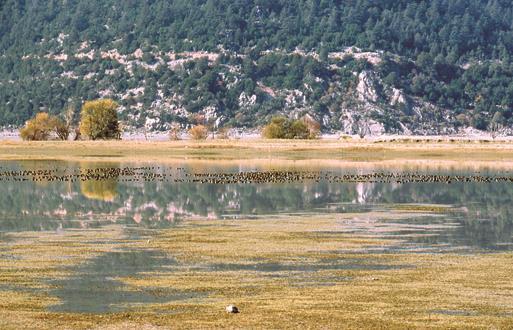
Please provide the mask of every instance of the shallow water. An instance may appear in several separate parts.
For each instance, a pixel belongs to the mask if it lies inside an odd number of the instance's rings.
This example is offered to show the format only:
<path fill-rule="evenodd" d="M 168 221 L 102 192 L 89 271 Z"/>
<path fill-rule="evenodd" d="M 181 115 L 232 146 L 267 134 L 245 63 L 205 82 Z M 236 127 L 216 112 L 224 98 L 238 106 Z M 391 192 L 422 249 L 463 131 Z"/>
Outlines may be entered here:
<path fill-rule="evenodd" d="M 89 230 L 116 227 L 124 233 L 123 248 L 86 259 L 77 266 L 62 268 L 73 275 L 47 281 L 55 288 L 48 293 L 62 302 L 50 307 L 50 311 L 81 312 L 114 312 L 138 305 L 193 298 L 194 294 L 169 289 L 164 292 L 142 292 L 132 290 L 117 279 L 121 277 L 137 278 L 149 273 L 167 273 L 180 266 L 173 258 L 155 250 L 126 247 L 126 241 L 149 239 L 161 230 L 180 226 L 184 219 L 241 220 L 276 218 L 294 216 L 327 215 L 353 214 L 351 218 L 340 221 L 336 231 L 315 233 L 334 237 L 353 233 L 394 240 L 396 244 L 382 249 L 374 247 L 353 252 L 364 253 L 437 253 L 452 252 L 475 253 L 513 249 L 513 187 L 509 173 L 488 171 L 481 173 L 446 171 L 430 172 L 374 169 L 370 170 L 327 168 L 320 172 L 310 172 L 306 169 L 263 172 L 251 166 L 237 167 L 191 166 L 186 163 L 178 167 L 159 165 L 142 166 L 112 163 L 2 162 L 0 166 L 0 242 L 8 243 L 17 239 L 14 234 L 27 233 L 52 233 L 58 235 L 75 230 Z M 363 262 L 358 260 L 339 262 L 335 260 L 289 264 L 260 261 L 250 264 L 225 263 L 188 266 L 201 271 L 254 271 L 273 274 L 287 272 L 303 273 L 356 268 L 384 270 L 402 266 Z M 9 250 L 4 250 L 0 258 L 10 258 Z"/>
<path fill-rule="evenodd" d="M 248 173 L 258 172 L 256 168 L 191 168 L 185 164 L 181 167 L 152 166 L 134 167 L 117 164 L 99 164 L 89 163 L 85 165 L 50 162 L 2 162 L 0 166 L 0 173 L 16 173 L 40 170 L 55 171 L 54 177 L 26 175 L 4 176 L 0 186 L 0 239 L 6 239 L 6 233 L 32 231 L 60 231 L 73 228 L 97 228 L 115 223 L 128 228 L 170 228 L 184 218 L 247 219 L 254 217 L 309 213 L 354 213 L 361 214 L 346 231 L 380 232 L 386 236 L 400 236 L 415 244 L 494 249 L 513 249 L 513 204 L 513 182 L 455 182 L 450 184 L 434 182 L 333 182 L 323 179 L 328 172 L 330 177 L 358 173 L 357 169 L 352 170 L 328 169 L 317 176 L 322 178 L 298 180 L 291 174 L 288 181 L 257 183 L 224 183 L 196 182 L 190 178 L 241 172 Z M 358 218 L 374 211 L 386 212 L 388 210 L 417 211 L 419 216 L 377 222 L 374 226 L 362 225 Z M 456 173 L 452 171 L 443 173 L 420 173 L 423 175 L 510 177 L 508 173 Z M 104 174 L 79 177 L 68 181 L 61 180 L 79 170 Z M 432 207 L 439 207 L 434 214 L 425 215 L 422 211 L 431 211 Z M 122 170 L 111 175 L 112 169 Z"/>
<path fill-rule="evenodd" d="M 170 289 L 165 291 L 159 290 L 149 290 L 145 291 L 131 290 L 115 278 L 120 277 L 135 276 L 140 273 L 156 271 L 165 272 L 173 271 L 171 267 L 177 263 L 160 253 L 154 251 L 134 250 L 133 251 L 113 252 L 106 253 L 77 267 L 70 269 L 75 275 L 49 282 L 57 288 L 50 291 L 50 294 L 60 299 L 62 303 L 50 307 L 51 311 L 83 312 L 92 313 L 121 311 L 134 305 L 141 304 L 156 303 L 189 298 L 191 294 Z"/>

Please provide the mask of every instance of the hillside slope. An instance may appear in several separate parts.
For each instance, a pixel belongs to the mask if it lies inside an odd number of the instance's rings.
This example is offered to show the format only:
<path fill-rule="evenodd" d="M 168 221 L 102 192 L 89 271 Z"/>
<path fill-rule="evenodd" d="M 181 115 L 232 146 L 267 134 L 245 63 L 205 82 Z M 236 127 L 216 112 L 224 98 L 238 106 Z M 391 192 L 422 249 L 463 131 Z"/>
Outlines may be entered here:
<path fill-rule="evenodd" d="M 349 133 L 397 133 L 438 134 L 451 133 L 466 127 L 507 131 L 513 122 L 513 66 L 510 55 L 513 50 L 513 12 L 509 1 L 487 0 L 385 1 L 287 0 L 210 0 L 140 1 L 2 0 L 0 5 L 0 125 L 20 125 L 40 110 L 58 114 L 73 105 L 76 116 L 83 100 L 110 96 L 122 104 L 121 116 L 126 126 L 166 131 L 173 121 L 188 126 L 199 113 L 220 126 L 252 128 L 261 125 L 278 113 L 293 117 L 310 116 L 319 121 L 325 131 L 340 130 Z"/>

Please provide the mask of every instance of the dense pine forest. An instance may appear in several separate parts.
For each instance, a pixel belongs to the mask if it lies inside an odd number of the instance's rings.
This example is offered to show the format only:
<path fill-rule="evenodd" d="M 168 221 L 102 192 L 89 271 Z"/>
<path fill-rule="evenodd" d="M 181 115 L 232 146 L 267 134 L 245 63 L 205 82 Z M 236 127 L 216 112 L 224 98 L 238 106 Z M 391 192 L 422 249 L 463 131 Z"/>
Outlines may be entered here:
<path fill-rule="evenodd" d="M 58 116 L 73 108 L 76 116 L 83 101 L 110 96 L 122 105 L 120 113 L 126 127 L 167 130 L 174 121 L 186 127 L 200 114 L 214 121 L 217 127 L 252 128 L 263 124 L 276 114 L 297 118 L 307 115 L 320 122 L 324 131 L 340 130 L 350 133 L 361 132 L 364 125 L 370 133 L 451 133 L 470 126 L 484 130 L 507 130 L 513 122 L 513 8 L 509 0 L 443 0 L 421 1 L 392 0 L 378 1 L 348 0 L 155 0 L 143 1 L 0 0 L 0 126 L 18 126 L 42 110 Z"/>

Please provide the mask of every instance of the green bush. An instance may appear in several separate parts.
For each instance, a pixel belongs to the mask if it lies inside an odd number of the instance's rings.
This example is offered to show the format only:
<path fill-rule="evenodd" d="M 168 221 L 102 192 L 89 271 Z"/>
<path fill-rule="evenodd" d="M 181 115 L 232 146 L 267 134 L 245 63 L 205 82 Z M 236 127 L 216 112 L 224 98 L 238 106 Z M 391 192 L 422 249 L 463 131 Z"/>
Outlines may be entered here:
<path fill-rule="evenodd" d="M 317 137 L 319 132 L 320 126 L 318 123 L 311 119 L 304 118 L 300 120 L 290 120 L 282 116 L 272 118 L 271 122 L 262 129 L 262 137 L 269 139 L 313 139 Z"/>
<path fill-rule="evenodd" d="M 287 120 L 285 117 L 274 117 L 271 121 L 271 123 L 265 126 L 262 131 L 262 135 L 264 138 L 271 139 L 281 139 L 285 138 L 285 128 Z"/>

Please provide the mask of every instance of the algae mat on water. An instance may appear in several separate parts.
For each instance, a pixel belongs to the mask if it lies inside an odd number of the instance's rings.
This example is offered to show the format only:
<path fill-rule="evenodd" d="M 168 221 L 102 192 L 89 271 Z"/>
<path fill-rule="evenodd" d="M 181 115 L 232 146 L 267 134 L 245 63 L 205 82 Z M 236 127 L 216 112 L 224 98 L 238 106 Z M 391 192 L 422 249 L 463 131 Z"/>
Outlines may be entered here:
<path fill-rule="evenodd" d="M 513 256 L 511 252 L 489 253 L 395 253 L 393 247 L 404 243 L 400 238 L 392 239 L 378 233 L 346 233 L 347 222 L 359 215 L 344 213 L 317 215 L 285 215 L 246 220 L 223 220 L 189 219 L 173 228 L 158 231 L 149 229 L 135 235 L 116 225 L 95 229 L 76 229 L 57 233 L 11 233 L 0 239 L 0 328 L 110 328 L 114 329 L 191 328 L 378 328 L 513 328 Z M 76 311 L 80 291 L 68 290 L 79 280 L 83 291 L 88 285 L 102 291 L 101 279 L 113 284 L 111 296 L 99 305 L 116 307 L 101 311 L 96 310 Z M 409 216 L 405 209 L 399 211 L 375 212 L 365 215 L 369 224 Z M 241 314 L 228 314 L 223 309 L 230 304 L 238 305 Z M 146 257 L 150 267 L 143 267 Z"/>

